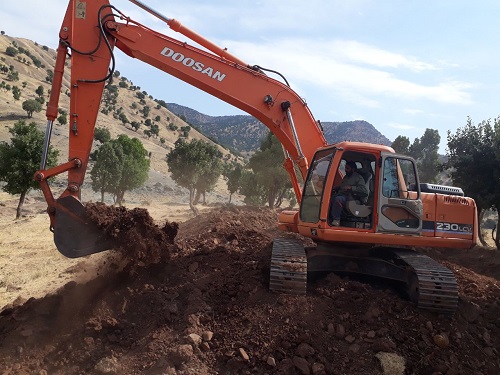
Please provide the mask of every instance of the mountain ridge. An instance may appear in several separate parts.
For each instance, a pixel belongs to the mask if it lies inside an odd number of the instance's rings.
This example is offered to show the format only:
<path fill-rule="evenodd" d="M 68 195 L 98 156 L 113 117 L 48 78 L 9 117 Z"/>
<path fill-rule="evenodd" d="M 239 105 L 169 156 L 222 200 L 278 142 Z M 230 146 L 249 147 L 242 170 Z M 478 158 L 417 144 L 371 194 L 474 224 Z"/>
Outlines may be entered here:
<path fill-rule="evenodd" d="M 251 152 L 257 150 L 262 139 L 264 138 L 268 131 L 267 127 L 250 115 L 216 116 L 206 115 L 191 108 L 174 103 L 167 103 L 166 105 L 169 110 L 186 121 L 211 139 L 217 141 L 224 146 L 237 151 Z M 354 120 L 356 121 L 334 122 L 321 122 L 325 137 L 329 145 L 344 141 L 351 141 L 380 144 L 386 145 L 390 146 L 392 142 L 377 130 L 373 125 L 366 121 L 362 120 Z"/>

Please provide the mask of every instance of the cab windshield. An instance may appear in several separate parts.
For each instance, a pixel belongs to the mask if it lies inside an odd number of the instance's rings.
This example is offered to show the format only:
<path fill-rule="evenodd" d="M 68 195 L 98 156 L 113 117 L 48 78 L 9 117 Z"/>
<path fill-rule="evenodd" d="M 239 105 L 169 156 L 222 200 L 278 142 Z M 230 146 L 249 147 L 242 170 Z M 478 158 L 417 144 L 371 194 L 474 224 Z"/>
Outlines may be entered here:
<path fill-rule="evenodd" d="M 300 211 L 300 217 L 301 221 L 314 223 L 319 221 L 321 202 L 323 197 L 324 187 L 331 163 L 335 154 L 336 150 L 334 147 L 333 149 L 323 150 L 316 153 L 311 165 L 304 187 Z"/>

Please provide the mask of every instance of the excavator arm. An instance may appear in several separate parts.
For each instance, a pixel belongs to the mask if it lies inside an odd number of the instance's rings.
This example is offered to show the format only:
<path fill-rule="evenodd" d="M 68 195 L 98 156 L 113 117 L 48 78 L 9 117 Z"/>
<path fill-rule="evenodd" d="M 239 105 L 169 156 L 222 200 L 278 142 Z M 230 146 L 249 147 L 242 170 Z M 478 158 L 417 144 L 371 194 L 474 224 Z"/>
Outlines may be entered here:
<path fill-rule="evenodd" d="M 81 190 L 92 145 L 95 126 L 106 82 L 112 77 L 115 65 L 114 48 L 118 48 L 131 57 L 138 59 L 186 82 L 246 112 L 261 121 L 279 140 L 283 146 L 285 157 L 284 165 L 290 176 L 295 193 L 299 202 L 302 194 L 295 170 L 296 165 L 304 180 L 308 170 L 308 164 L 317 149 L 327 145 L 319 124 L 313 117 L 305 101 L 287 85 L 264 74 L 260 67 L 251 66 L 199 35 L 183 26 L 177 20 L 165 18 L 136 0 L 131 1 L 163 20 L 174 30 L 184 35 L 207 50 L 201 49 L 159 33 L 126 17 L 106 0 L 83 1 L 79 0 L 70 0 L 60 32 L 53 82 L 47 110 L 47 126 L 44 151 L 40 170 L 35 173 L 35 179 L 39 181 L 48 205 L 48 211 L 56 245 L 59 251 L 69 257 L 78 257 L 109 249 L 112 245 L 88 219 L 81 201 Z M 68 162 L 54 168 L 46 169 L 46 162 L 53 122 L 58 114 L 58 105 L 68 53 L 70 57 L 70 106 Z M 55 199 L 48 183 L 49 177 L 68 172 L 68 186 L 59 198 Z"/>

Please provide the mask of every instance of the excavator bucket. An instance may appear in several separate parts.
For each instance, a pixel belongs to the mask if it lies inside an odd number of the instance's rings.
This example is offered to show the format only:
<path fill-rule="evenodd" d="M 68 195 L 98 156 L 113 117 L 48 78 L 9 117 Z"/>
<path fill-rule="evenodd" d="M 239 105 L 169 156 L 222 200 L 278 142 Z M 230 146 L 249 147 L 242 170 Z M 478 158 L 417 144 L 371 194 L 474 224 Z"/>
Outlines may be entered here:
<path fill-rule="evenodd" d="M 95 223 L 90 220 L 85 208 L 79 200 L 72 196 L 67 196 L 57 199 L 56 219 L 54 227 L 54 241 L 59 251 L 65 256 L 71 258 L 75 258 L 89 255 L 113 248 L 113 242 L 111 238 L 102 232 Z"/>

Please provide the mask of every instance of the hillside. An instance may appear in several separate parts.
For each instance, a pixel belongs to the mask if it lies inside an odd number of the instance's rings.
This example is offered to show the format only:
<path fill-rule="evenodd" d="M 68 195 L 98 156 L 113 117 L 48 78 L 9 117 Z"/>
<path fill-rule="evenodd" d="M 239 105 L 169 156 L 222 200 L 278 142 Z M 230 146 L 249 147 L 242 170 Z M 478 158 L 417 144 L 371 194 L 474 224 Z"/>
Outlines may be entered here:
<path fill-rule="evenodd" d="M 242 152 L 250 152 L 257 149 L 268 130 L 260 121 L 249 115 L 227 116 L 211 116 L 203 114 L 193 109 L 173 103 L 167 103 L 167 107 L 171 112 L 184 117 L 186 121 L 198 129 L 204 134 L 221 144 L 230 149 Z M 359 120 L 357 121 L 335 122 L 322 122 L 325 136 L 329 144 L 341 142 L 346 140 L 388 145 L 392 143 L 388 138 L 383 135 L 371 124 L 365 121 Z"/>
<path fill-rule="evenodd" d="M 121 134 L 139 138 L 151 155 L 152 171 L 166 175 L 168 171 L 165 156 L 174 146 L 176 140 L 186 135 L 186 139 L 202 139 L 213 144 L 213 142 L 180 119 L 162 105 L 162 101 L 149 95 L 117 72 L 105 91 L 96 126 L 107 128 L 113 138 Z M 51 85 L 48 79 L 55 63 L 56 51 L 29 40 L 0 35 L 0 110 L 0 141 L 7 141 L 11 138 L 7 129 L 17 121 L 37 122 L 41 131 L 45 131 L 46 120 L 44 111 Z M 61 161 L 66 157 L 68 141 L 67 127 L 56 122 L 52 135 L 51 144 L 61 151 Z M 44 109 L 29 118 L 21 106 L 24 101 L 38 97 L 35 92 L 39 86 L 43 86 Z M 60 113 L 69 111 L 69 68 L 65 73 L 60 99 Z M 158 125 L 159 131 L 157 136 L 147 136 L 144 132 L 150 130 L 153 125 Z M 19 99 L 15 100 L 13 94 L 14 85 L 20 89 L 21 94 Z M 14 57 L 5 52 L 10 47 L 18 51 Z M 226 158 L 231 160 L 231 156 L 227 150 L 219 146 Z M 140 126 L 134 130 L 133 123 Z"/>

